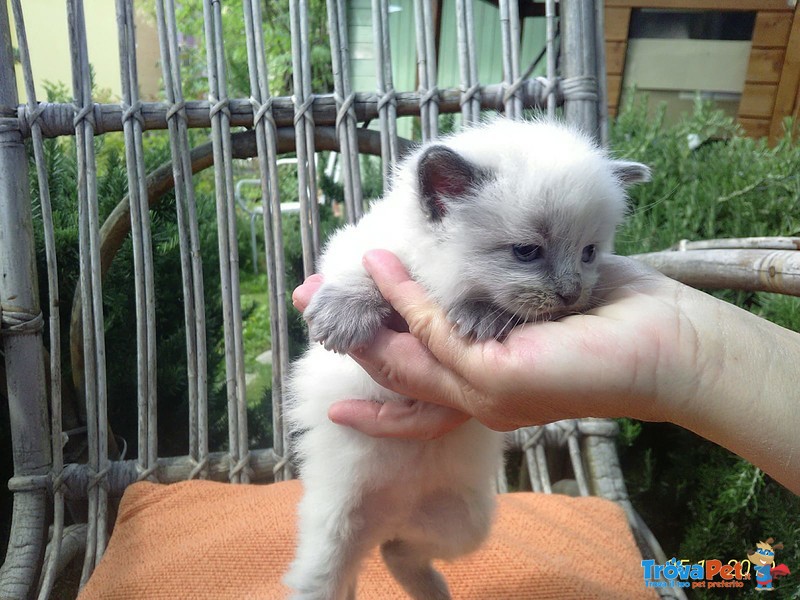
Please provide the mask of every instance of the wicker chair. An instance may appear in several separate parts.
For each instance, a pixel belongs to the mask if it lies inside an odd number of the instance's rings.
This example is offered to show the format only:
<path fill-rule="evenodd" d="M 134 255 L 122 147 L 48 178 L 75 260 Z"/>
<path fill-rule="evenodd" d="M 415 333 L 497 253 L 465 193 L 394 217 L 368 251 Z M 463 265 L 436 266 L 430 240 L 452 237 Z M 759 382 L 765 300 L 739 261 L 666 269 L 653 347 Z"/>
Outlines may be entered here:
<path fill-rule="evenodd" d="M 294 96 L 271 97 L 267 81 L 259 0 L 245 0 L 245 20 L 252 90 L 250 98 L 227 98 L 219 3 L 206 1 L 209 101 L 189 101 L 182 97 L 174 0 L 156 0 L 165 102 L 142 102 L 138 97 L 132 1 L 117 0 L 123 99 L 119 105 L 93 103 L 82 0 L 68 0 L 74 103 L 62 105 L 36 102 L 21 0 L 11 0 L 28 103 L 19 105 L 8 12 L 3 2 L 0 18 L 0 252 L 3 349 L 13 447 L 14 475 L 7 485 L 14 496 L 13 523 L 5 562 L 0 570 L 0 598 L 49 597 L 62 568 L 76 557 L 83 561 L 82 582 L 89 577 L 104 552 L 119 498 L 127 486 L 142 479 L 168 483 L 200 477 L 241 483 L 282 480 L 292 476 L 281 410 L 281 391 L 288 361 L 288 332 L 281 223 L 276 163 L 279 153 L 297 153 L 305 273 L 312 272 L 319 245 L 314 152 L 326 150 L 341 152 L 347 219 L 357 220 L 362 206 L 358 153 L 380 155 L 387 169 L 406 147 L 396 132 L 398 116 L 420 115 L 424 139 L 436 137 L 438 114 L 459 112 L 465 124 L 477 120 L 481 110 L 501 109 L 517 119 L 526 108 L 562 109 L 565 119 L 604 139 L 605 107 L 602 3 L 589 0 L 560 1 L 561 67 L 558 73 L 554 0 L 541 4 L 547 21 L 547 77 L 529 80 L 519 69 L 520 20 L 517 2 L 499 1 L 504 60 L 504 81 L 486 85 L 477 79 L 471 2 L 456 1 L 461 88 L 438 90 L 431 6 L 418 1 L 418 90 L 394 91 L 388 57 L 387 2 L 373 2 L 378 91 L 356 92 L 349 81 L 347 29 L 342 0 L 329 0 L 329 23 L 335 90 L 331 95 L 311 94 L 309 48 L 302 41 L 306 24 L 305 3 L 290 0 L 293 48 Z M 232 159 L 259 157 L 269 281 L 273 364 L 273 448 L 249 449 L 242 344 Z M 175 189 L 184 288 L 189 400 L 189 453 L 183 457 L 161 457 L 157 448 L 154 303 L 149 208 Z M 512 449 L 522 458 L 523 479 L 533 491 L 572 490 L 575 494 L 601 496 L 622 504 L 645 557 L 666 560 L 652 536 L 630 506 L 615 449 L 616 423 L 607 420 L 587 419 L 523 429 L 509 435 Z M 62 366 L 55 248 L 43 139 L 74 135 L 80 172 L 79 202 L 81 278 L 73 306 L 71 363 L 82 401 L 81 430 L 66 431 L 62 419 Z M 138 457 L 124 459 L 109 428 L 105 373 L 106 357 L 104 337 L 102 279 L 115 253 L 129 233 L 133 239 L 139 370 L 135 376 L 139 392 Z M 197 220 L 191 174 L 213 166 L 215 173 L 230 443 L 224 452 L 209 452 L 203 274 L 197 251 Z M 124 131 L 130 192 L 104 224 L 98 223 L 94 137 Z M 32 146 L 41 197 L 48 267 L 49 344 L 43 339 L 44 321 L 38 298 L 25 140 Z M 173 160 L 145 177 L 142 132 L 159 129 L 169 132 Z M 85 434 L 85 460 L 65 461 L 64 441 Z M 187 129 L 210 128 L 212 142 L 191 149 Z M 378 119 L 380 132 L 358 127 Z"/>

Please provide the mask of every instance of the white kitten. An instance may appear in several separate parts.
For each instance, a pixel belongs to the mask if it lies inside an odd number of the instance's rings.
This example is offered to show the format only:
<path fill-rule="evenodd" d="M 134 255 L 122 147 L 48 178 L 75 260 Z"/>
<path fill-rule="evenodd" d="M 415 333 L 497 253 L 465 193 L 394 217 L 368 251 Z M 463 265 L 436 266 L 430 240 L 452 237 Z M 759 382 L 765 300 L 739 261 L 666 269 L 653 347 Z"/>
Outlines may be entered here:
<path fill-rule="evenodd" d="M 502 338 L 519 322 L 554 318 L 587 308 L 596 279 L 599 256 L 612 250 L 614 232 L 625 212 L 624 186 L 650 177 L 645 165 L 611 160 L 586 137 L 562 125 L 542 121 L 522 123 L 499 119 L 422 147 L 398 168 L 393 189 L 374 204 L 358 225 L 342 228 L 329 242 L 319 266 L 325 281 L 305 313 L 311 337 L 318 342 L 295 364 L 288 390 L 288 419 L 293 430 L 301 432 L 294 449 L 306 491 L 299 508 L 300 532 L 297 556 L 284 581 L 296 591 L 295 598 L 326 600 L 354 599 L 359 563 L 368 551 L 379 544 L 387 566 L 411 596 L 417 599 L 449 599 L 446 583 L 430 564 L 433 558 L 452 559 L 475 550 L 489 533 L 493 510 L 495 477 L 502 464 L 503 436 L 472 420 L 433 441 L 375 439 L 328 421 L 328 406 L 341 399 L 369 399 L 383 403 L 407 400 L 377 384 L 345 353 L 368 343 L 390 314 L 390 308 L 362 267 L 362 256 L 368 249 L 391 249 L 444 308 L 459 334 L 477 339 Z"/>

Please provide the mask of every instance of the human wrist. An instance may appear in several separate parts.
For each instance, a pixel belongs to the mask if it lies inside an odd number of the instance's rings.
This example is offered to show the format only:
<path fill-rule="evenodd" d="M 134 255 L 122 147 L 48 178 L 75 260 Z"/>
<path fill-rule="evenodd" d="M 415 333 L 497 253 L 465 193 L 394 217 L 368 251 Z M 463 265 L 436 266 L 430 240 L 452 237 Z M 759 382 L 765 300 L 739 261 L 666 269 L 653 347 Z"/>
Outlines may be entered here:
<path fill-rule="evenodd" d="M 732 305 L 703 294 L 690 312 L 696 327 L 694 334 L 699 341 L 695 360 L 698 375 L 695 390 L 685 387 L 666 404 L 665 419 L 712 441 L 743 457 L 794 491 L 800 494 L 800 474 L 795 456 L 800 456 L 800 441 L 796 434 L 797 423 L 796 408 L 800 399 L 797 384 L 796 366 L 800 361 L 800 335 Z"/>
<path fill-rule="evenodd" d="M 695 350 L 683 348 L 683 367 L 689 373 L 695 372 L 695 377 L 675 378 L 684 385 L 675 385 L 667 417 L 671 421 L 709 437 L 711 427 L 724 427 L 731 418 L 746 419 L 747 411 L 764 387 L 762 380 L 767 365 L 765 357 L 757 348 L 771 338 L 766 329 L 778 327 L 755 315 L 726 302 L 695 290 L 690 310 L 684 310 L 692 335 L 695 340 Z"/>
<path fill-rule="evenodd" d="M 675 311 L 675 318 L 660 340 L 656 370 L 651 416 L 648 420 L 669 422 L 693 429 L 694 422 L 712 416 L 724 399 L 725 393 L 721 388 L 726 372 L 730 367 L 726 359 L 728 344 L 728 334 L 726 328 L 734 317 L 730 311 L 739 312 L 735 307 L 690 287 L 675 283 L 671 301 Z"/>

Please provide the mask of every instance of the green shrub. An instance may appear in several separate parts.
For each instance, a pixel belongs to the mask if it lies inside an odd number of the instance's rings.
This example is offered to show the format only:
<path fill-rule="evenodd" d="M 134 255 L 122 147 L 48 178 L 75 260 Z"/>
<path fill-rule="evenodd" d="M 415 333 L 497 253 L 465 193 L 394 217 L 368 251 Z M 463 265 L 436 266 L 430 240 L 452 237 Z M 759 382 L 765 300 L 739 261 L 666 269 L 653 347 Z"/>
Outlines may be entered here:
<path fill-rule="evenodd" d="M 800 147 L 787 135 L 773 148 L 764 141 L 743 137 L 737 126 L 720 111 L 715 111 L 708 103 L 698 102 L 694 112 L 675 125 L 665 126 L 662 113 L 648 117 L 644 102 L 633 100 L 623 111 L 612 129 L 612 147 L 617 155 L 634 158 L 652 166 L 653 182 L 631 190 L 631 214 L 618 238 L 618 251 L 624 254 L 662 250 L 683 238 L 699 239 L 772 235 L 791 235 L 800 232 L 800 214 L 795 210 L 800 194 Z M 699 147 L 691 151 L 688 142 L 689 136 L 697 136 Z"/>

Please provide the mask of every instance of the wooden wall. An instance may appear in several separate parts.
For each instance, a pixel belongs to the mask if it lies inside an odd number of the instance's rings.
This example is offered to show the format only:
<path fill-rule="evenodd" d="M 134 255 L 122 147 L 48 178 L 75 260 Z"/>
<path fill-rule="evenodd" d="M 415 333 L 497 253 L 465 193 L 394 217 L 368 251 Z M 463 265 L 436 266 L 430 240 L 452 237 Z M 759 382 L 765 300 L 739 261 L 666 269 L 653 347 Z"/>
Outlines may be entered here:
<path fill-rule="evenodd" d="M 737 118 L 748 134 L 758 137 L 769 136 L 773 141 L 781 134 L 783 118 L 792 115 L 800 120 L 800 8 L 789 6 L 789 0 L 605 0 L 605 39 L 608 86 L 608 109 L 611 116 L 616 115 L 623 83 L 631 10 L 637 8 L 728 10 L 756 11 L 756 19 L 746 78 Z"/>
<path fill-rule="evenodd" d="M 631 12 L 631 7 L 625 6 L 614 6 L 606 2 L 605 15 L 605 41 L 606 63 L 608 98 L 608 109 L 610 118 L 616 116 L 620 99 L 627 49 L 627 43 Z"/>

